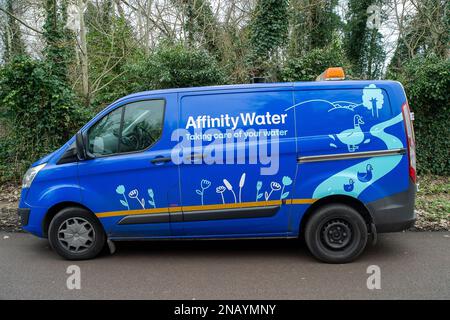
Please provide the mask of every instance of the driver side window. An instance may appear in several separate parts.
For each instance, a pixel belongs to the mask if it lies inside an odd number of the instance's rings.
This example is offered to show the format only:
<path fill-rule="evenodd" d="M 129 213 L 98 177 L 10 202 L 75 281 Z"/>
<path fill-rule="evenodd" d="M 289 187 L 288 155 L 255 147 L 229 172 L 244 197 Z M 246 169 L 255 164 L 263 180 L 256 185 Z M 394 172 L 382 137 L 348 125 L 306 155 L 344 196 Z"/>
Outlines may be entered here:
<path fill-rule="evenodd" d="M 106 115 L 88 130 L 88 151 L 95 156 L 101 156 L 140 151 L 148 148 L 160 138 L 162 132 L 165 100 L 149 100 L 135 102 L 119 108 Z"/>
<path fill-rule="evenodd" d="M 119 139 L 120 127 L 122 116 L 122 112 L 123 106 L 113 111 L 105 116 L 88 130 L 88 152 L 96 156 L 101 156 L 114 154 L 118 153 L 118 145 Z"/>

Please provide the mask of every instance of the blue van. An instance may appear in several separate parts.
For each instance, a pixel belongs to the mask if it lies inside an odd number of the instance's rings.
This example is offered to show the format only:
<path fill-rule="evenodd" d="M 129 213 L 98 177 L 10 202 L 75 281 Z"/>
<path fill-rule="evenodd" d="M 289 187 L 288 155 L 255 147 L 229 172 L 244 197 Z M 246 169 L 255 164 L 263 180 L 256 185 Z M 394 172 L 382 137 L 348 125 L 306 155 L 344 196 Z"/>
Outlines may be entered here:
<path fill-rule="evenodd" d="M 124 240 L 180 239 L 293 238 L 302 236 L 311 252 L 319 260 L 330 263 L 345 263 L 353 260 L 361 254 L 368 242 L 375 241 L 377 233 L 401 231 L 413 226 L 415 219 L 414 206 L 416 187 L 415 143 L 411 115 L 402 85 L 393 81 L 331 81 L 325 76 L 314 82 L 252 84 L 161 90 L 136 93 L 120 99 L 101 111 L 62 147 L 34 163 L 24 176 L 18 212 L 24 229 L 37 236 L 48 238 L 51 246 L 60 256 L 71 260 L 88 259 L 97 256 L 105 245 Z"/>

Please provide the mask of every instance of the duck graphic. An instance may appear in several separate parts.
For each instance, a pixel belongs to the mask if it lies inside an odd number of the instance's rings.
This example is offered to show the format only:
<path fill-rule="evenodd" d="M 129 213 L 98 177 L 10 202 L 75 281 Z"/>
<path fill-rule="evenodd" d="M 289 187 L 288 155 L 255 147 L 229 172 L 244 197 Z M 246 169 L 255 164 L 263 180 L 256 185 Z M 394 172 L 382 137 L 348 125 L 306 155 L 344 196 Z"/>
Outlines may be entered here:
<path fill-rule="evenodd" d="M 361 129 L 360 125 L 365 123 L 360 115 L 355 115 L 354 118 L 354 127 L 350 129 L 345 130 L 340 133 L 336 134 L 337 138 L 343 143 L 347 145 L 348 149 L 349 152 L 353 152 L 358 149 L 358 145 L 363 142 L 364 138 L 364 134 Z"/>
<path fill-rule="evenodd" d="M 349 179 L 349 183 L 348 184 L 344 184 L 343 187 L 346 192 L 350 192 L 353 191 L 354 187 L 354 181 L 353 179 Z"/>
<path fill-rule="evenodd" d="M 373 168 L 371 164 L 367 164 L 365 172 L 359 172 L 358 170 L 357 176 L 359 181 L 364 182 L 369 182 L 372 178 L 372 172 Z"/>

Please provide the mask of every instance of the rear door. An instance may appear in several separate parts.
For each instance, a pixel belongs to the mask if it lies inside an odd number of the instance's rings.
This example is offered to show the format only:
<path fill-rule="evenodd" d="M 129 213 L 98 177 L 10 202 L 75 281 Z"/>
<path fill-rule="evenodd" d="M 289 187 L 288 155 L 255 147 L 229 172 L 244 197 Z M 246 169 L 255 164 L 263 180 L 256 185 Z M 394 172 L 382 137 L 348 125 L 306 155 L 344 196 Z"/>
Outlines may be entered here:
<path fill-rule="evenodd" d="M 171 143 L 170 138 L 172 124 L 176 123 L 177 114 L 176 94 L 160 97 L 141 98 L 127 101 L 122 103 L 109 113 L 100 119 L 87 130 L 88 151 L 94 158 L 79 163 L 79 173 L 83 202 L 96 213 L 110 235 L 114 237 L 158 237 L 171 235 L 170 226 L 169 205 L 177 206 L 179 202 L 177 167 L 170 160 Z"/>
<path fill-rule="evenodd" d="M 183 214 L 184 236 L 234 236 L 285 235 L 288 230 L 289 220 L 289 207 L 287 203 L 291 199 L 296 167 L 295 130 L 294 117 L 289 117 L 284 110 L 293 104 L 292 88 L 282 88 L 274 90 L 209 93 L 197 95 L 187 94 L 180 96 L 180 136 L 184 144 L 183 158 L 185 162 L 180 165 L 180 180 Z"/>

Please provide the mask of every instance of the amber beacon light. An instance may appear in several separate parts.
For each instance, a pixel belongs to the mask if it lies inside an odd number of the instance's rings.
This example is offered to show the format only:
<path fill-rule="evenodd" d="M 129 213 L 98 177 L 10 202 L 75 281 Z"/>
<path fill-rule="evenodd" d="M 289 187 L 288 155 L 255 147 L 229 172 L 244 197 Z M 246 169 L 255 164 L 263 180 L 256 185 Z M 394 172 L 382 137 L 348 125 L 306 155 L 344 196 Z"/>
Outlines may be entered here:
<path fill-rule="evenodd" d="M 321 74 L 316 78 L 316 81 L 321 81 L 328 80 L 326 81 L 333 80 L 343 80 L 345 79 L 345 75 L 344 71 L 342 67 L 332 67 L 328 68 Z"/>

